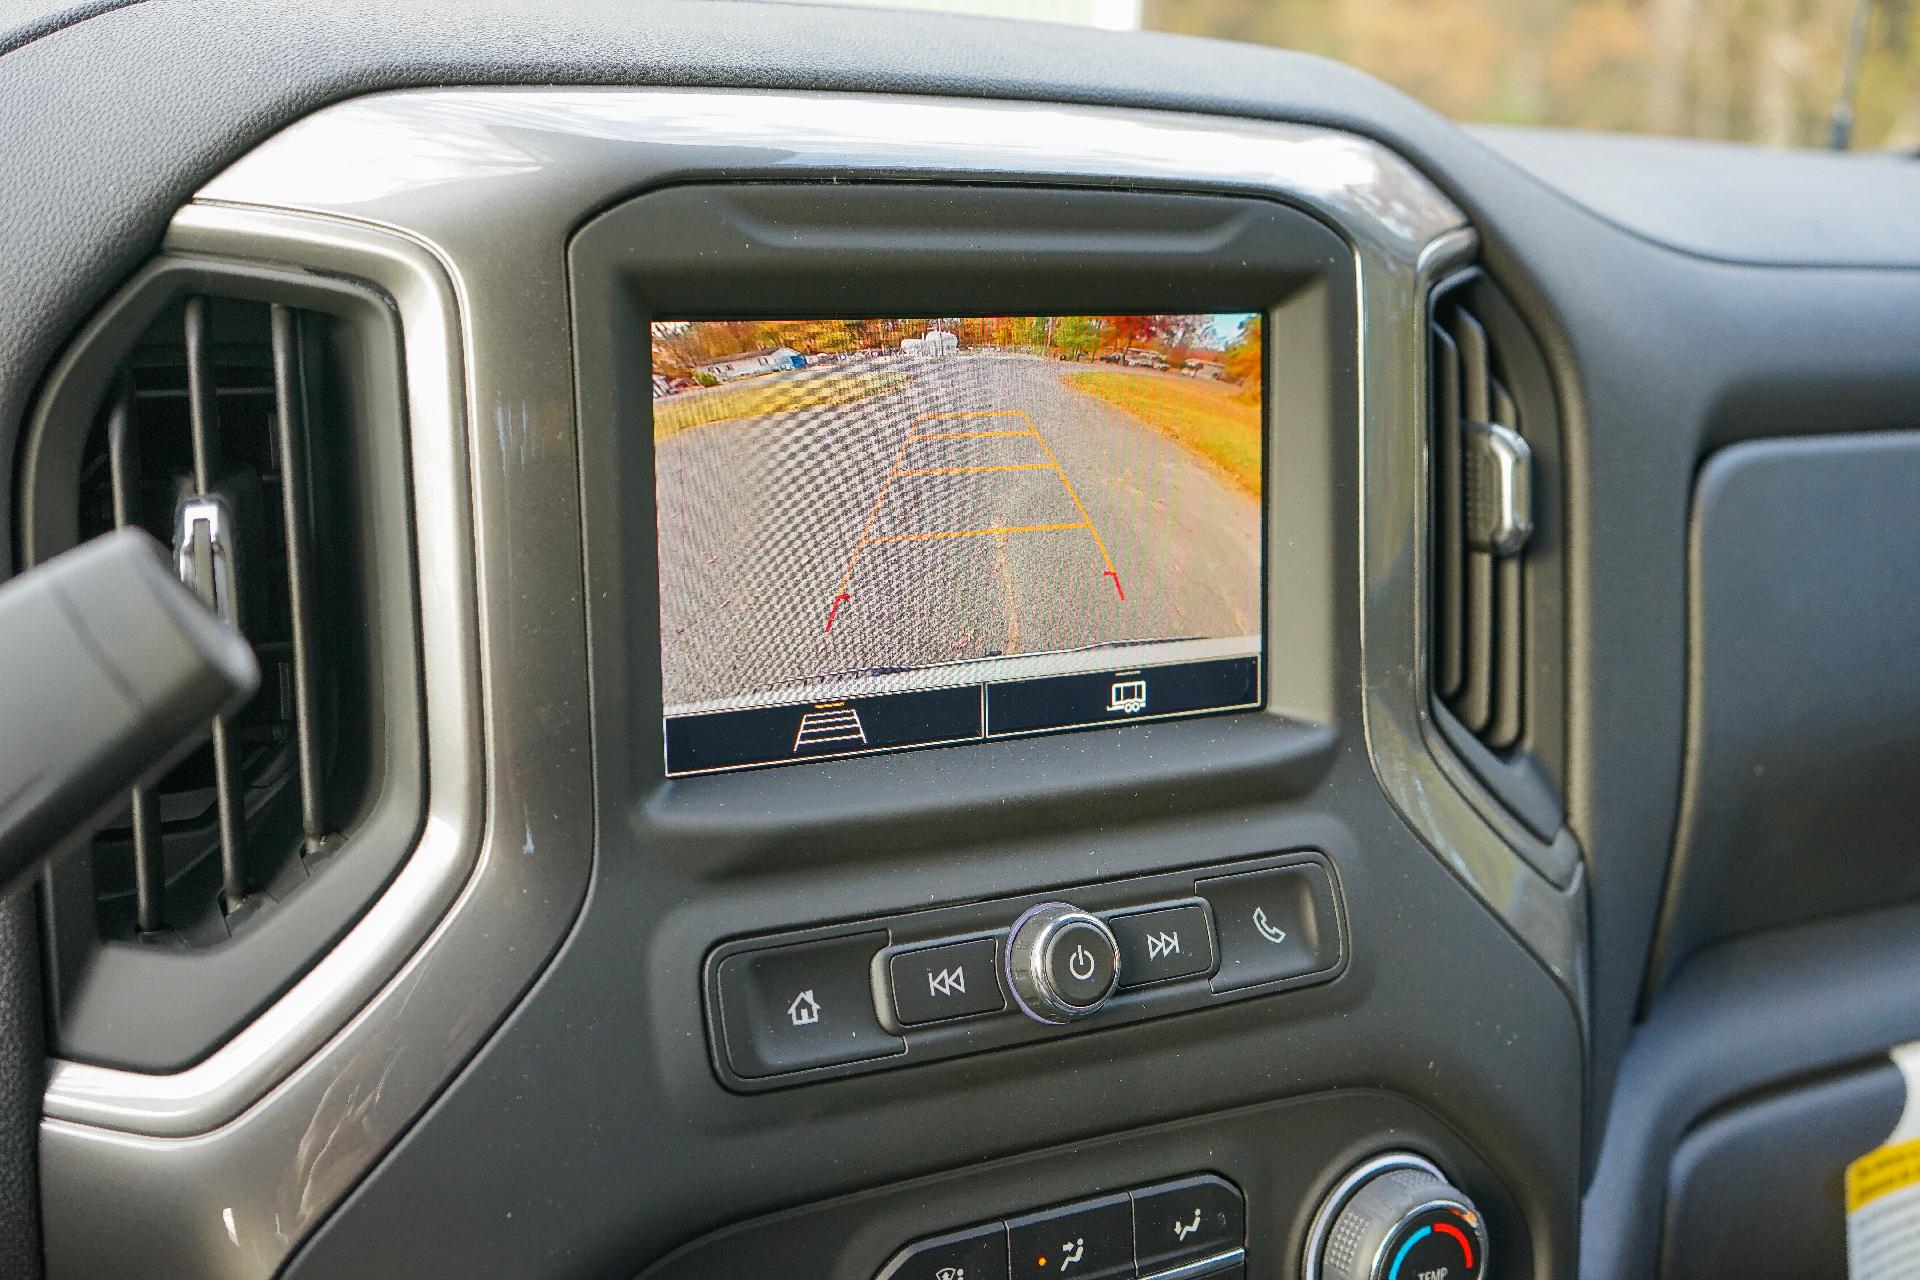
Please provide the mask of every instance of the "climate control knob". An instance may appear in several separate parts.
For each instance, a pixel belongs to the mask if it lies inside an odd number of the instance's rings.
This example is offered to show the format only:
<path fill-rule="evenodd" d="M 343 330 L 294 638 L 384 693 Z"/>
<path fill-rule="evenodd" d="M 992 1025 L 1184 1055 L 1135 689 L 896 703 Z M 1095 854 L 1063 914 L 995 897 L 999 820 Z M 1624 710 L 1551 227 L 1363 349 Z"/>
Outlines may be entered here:
<path fill-rule="evenodd" d="M 1017 920 L 1009 934 L 1006 969 L 1018 1005 L 1029 1016 L 1044 1023 L 1062 1024 L 1095 1012 L 1111 998 L 1119 979 L 1118 944 L 1110 928 L 1100 918 L 1065 903 L 1049 903 L 1034 907 Z"/>
<path fill-rule="evenodd" d="M 1309 1234 L 1304 1273 L 1308 1280 L 1479 1280 L 1484 1275 L 1487 1241 L 1482 1218 L 1466 1195 L 1453 1187 L 1433 1164 L 1412 1154 L 1394 1153 L 1367 1161 L 1341 1181 L 1318 1211 Z"/>

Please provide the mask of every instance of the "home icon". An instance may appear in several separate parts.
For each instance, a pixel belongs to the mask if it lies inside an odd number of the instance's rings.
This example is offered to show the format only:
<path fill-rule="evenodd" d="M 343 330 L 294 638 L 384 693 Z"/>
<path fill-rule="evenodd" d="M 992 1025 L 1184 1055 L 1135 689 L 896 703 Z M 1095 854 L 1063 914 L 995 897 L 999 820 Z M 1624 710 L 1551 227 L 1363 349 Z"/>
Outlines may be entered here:
<path fill-rule="evenodd" d="M 798 1027 L 816 1024 L 819 1020 L 821 1006 L 812 989 L 808 989 L 801 992 L 788 1007 L 788 1015 L 793 1026 Z"/>

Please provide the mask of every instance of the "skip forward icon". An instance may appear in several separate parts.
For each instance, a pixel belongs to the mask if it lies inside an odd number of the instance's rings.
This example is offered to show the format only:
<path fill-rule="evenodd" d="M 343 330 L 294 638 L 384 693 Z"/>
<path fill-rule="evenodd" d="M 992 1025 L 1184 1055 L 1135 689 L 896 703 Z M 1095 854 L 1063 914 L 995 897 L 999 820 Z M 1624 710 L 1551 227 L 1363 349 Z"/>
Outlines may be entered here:
<path fill-rule="evenodd" d="M 1161 931 L 1147 935 L 1149 960 L 1159 959 L 1164 956 L 1180 954 L 1181 950 L 1178 932 Z"/>

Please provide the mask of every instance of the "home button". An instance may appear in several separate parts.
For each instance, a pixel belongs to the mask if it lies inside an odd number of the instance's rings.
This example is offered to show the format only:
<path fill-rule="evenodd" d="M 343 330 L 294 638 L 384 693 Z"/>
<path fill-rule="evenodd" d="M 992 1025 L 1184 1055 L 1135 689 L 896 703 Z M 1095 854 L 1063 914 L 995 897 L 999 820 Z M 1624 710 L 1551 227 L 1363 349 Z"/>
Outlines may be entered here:
<path fill-rule="evenodd" d="M 722 959 L 717 968 L 717 993 L 727 1059 L 737 1076 L 758 1078 L 904 1053 L 904 1041 L 883 1029 L 874 1006 L 869 971 L 874 955 L 887 944 L 887 934 L 875 932 L 821 941 L 735 953 Z"/>

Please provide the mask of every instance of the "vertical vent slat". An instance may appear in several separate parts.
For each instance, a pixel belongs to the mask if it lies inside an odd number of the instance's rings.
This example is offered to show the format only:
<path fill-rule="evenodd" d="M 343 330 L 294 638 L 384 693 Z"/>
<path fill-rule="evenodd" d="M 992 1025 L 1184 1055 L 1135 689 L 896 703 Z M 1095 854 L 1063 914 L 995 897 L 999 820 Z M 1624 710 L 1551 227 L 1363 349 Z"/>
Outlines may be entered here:
<path fill-rule="evenodd" d="M 1518 403 L 1497 378 L 1495 354 L 1488 330 L 1467 310 L 1449 297 L 1437 304 L 1431 329 L 1435 403 L 1432 417 L 1434 534 L 1434 693 L 1464 727 L 1496 751 L 1519 746 L 1524 732 L 1525 573 L 1521 557 L 1526 529 L 1505 520 L 1516 492 L 1524 503 L 1526 486 L 1512 484 L 1515 466 L 1526 467 Z"/>
<path fill-rule="evenodd" d="M 1450 331 L 1460 350 L 1463 370 L 1461 411 L 1466 419 L 1474 421 L 1489 421 L 1491 416 L 1491 381 L 1489 344 L 1485 330 L 1474 317 L 1461 309 L 1453 313 Z"/>
<path fill-rule="evenodd" d="M 1519 556 L 1506 556 L 1498 561 L 1496 591 L 1498 601 L 1496 631 L 1493 640 L 1491 710 L 1488 721 L 1479 731 L 1489 746 L 1503 750 L 1516 744 L 1522 728 L 1522 611 L 1521 607 L 1522 567 Z"/>
<path fill-rule="evenodd" d="M 1465 669 L 1463 681 L 1452 702 L 1456 715 L 1469 730 L 1477 734 L 1485 729 L 1492 716 L 1492 668 L 1494 631 L 1496 627 L 1495 572 L 1494 558 L 1489 552 L 1469 550 L 1465 566 L 1466 592 L 1464 624 L 1465 638 Z"/>
<path fill-rule="evenodd" d="M 221 463 L 216 373 L 209 347 L 208 307 L 205 298 L 189 298 L 184 312 L 184 344 L 187 370 L 194 483 L 199 497 L 214 497 Z M 247 896 L 247 877 L 244 859 L 244 808 L 230 720 L 220 716 L 212 724 L 216 812 L 219 834 L 223 900 L 228 909 L 237 908 Z M 203 597 L 212 606 L 215 577 L 210 539 L 196 538 L 196 546 L 207 557 L 196 574 Z"/>
<path fill-rule="evenodd" d="M 1433 327 L 1435 358 L 1434 392 L 1437 554 L 1435 563 L 1437 612 L 1435 631 L 1438 652 L 1437 687 L 1442 698 L 1457 695 L 1464 677 L 1464 517 L 1462 460 L 1464 445 L 1461 433 L 1461 374 L 1458 348 L 1442 327 Z"/>
<path fill-rule="evenodd" d="M 326 836 L 318 761 L 317 700 L 314 685 L 315 627 L 309 485 L 307 481 L 307 400 L 298 320 L 286 307 L 273 306 L 271 320 L 275 391 L 274 414 L 286 550 L 293 681 L 294 727 L 301 806 L 303 847 L 308 854 L 319 852 Z"/>
<path fill-rule="evenodd" d="M 1499 558 L 1496 587 L 1498 623 L 1493 642 L 1494 687 L 1492 693 L 1492 715 L 1480 733 L 1489 746 L 1502 751 L 1517 744 L 1523 729 L 1523 604 L 1524 576 L 1519 554 Z M 1517 404 L 1504 386 L 1490 379 L 1490 421 L 1517 431 L 1520 424 Z"/>
<path fill-rule="evenodd" d="M 166 928 L 164 904 L 164 868 L 158 803 L 150 788 L 141 787 L 131 791 L 131 828 L 137 929 L 143 934 L 156 933 Z M 108 419 L 107 434 L 113 525 L 116 529 L 141 523 L 141 467 L 136 436 L 133 383 L 125 374 L 116 383 Z"/>

